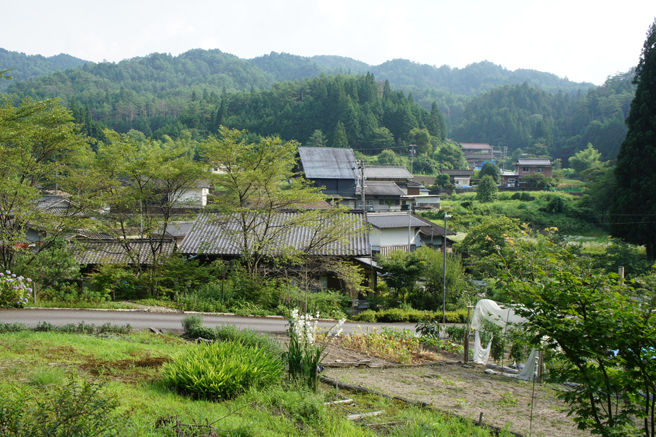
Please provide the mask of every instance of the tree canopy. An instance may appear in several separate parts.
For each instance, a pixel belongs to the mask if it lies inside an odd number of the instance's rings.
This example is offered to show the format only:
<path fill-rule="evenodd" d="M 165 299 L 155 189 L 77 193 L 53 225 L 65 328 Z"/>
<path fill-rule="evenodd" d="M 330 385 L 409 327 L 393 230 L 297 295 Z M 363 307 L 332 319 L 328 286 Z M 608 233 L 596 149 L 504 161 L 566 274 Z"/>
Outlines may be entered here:
<path fill-rule="evenodd" d="M 656 19 L 649 28 L 637 68 L 634 82 L 637 86 L 635 97 L 631 104 L 631 109 L 627 120 L 628 132 L 619 152 L 615 174 L 617 183 L 616 194 L 611 213 L 613 220 L 611 231 L 614 236 L 621 237 L 634 244 L 645 245 L 648 258 L 653 260 L 656 256 L 656 192 L 654 188 L 656 184 L 656 111 L 656 39 Z"/>

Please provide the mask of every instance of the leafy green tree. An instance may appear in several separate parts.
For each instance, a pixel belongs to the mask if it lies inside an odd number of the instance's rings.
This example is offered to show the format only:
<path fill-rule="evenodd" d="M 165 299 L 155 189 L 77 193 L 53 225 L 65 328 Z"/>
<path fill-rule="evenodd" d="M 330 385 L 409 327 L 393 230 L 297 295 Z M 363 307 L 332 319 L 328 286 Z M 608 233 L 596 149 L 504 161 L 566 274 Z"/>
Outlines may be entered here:
<path fill-rule="evenodd" d="M 414 166 L 413 170 L 415 174 L 433 175 L 438 171 L 439 167 L 439 163 L 433 160 L 429 156 L 422 154 L 417 157 L 414 162 Z"/>
<path fill-rule="evenodd" d="M 441 309 L 444 295 L 444 255 L 442 251 L 423 246 L 417 250 L 417 254 L 424 259 L 421 277 L 426 281 L 425 290 L 418 292 L 413 299 L 413 307 L 418 309 L 435 310 Z M 468 305 L 466 291 L 470 288 L 460 254 L 446 254 L 446 310 L 451 311 Z"/>
<path fill-rule="evenodd" d="M 615 200 L 611 212 L 618 218 L 617 225 L 611 225 L 611 231 L 614 236 L 621 237 L 632 243 L 645 245 L 648 258 L 653 260 L 656 256 L 656 195 L 653 170 L 656 165 L 656 156 L 654 152 L 656 145 L 656 79 L 656 20 L 650 26 L 636 71 L 634 82 L 637 86 L 635 97 L 631 104 L 631 109 L 627 120 L 628 132 L 625 140 L 621 146 L 617 161 L 616 172 L 617 186 Z M 630 217 L 630 225 L 626 224 L 626 217 Z"/>
<path fill-rule="evenodd" d="M 468 267 L 476 277 L 494 276 L 499 263 L 498 254 L 500 252 L 509 257 L 508 252 L 509 248 L 513 241 L 522 235 L 522 230 L 518 220 L 509 218 L 504 216 L 484 218 L 480 224 L 475 226 L 468 230 L 467 235 L 463 241 L 455 247 L 458 253 L 467 254 L 466 262 Z"/>
<path fill-rule="evenodd" d="M 491 176 L 494 180 L 495 183 L 499 183 L 500 179 L 500 171 L 499 167 L 495 164 L 490 162 L 486 162 L 482 167 L 479 173 L 479 177 L 481 178 L 487 175 Z"/>
<path fill-rule="evenodd" d="M 379 154 L 377 158 L 377 165 L 401 165 L 401 160 L 399 156 L 392 150 L 386 149 Z"/>
<path fill-rule="evenodd" d="M 511 246 L 513 257 L 501 257 L 503 284 L 516 306 L 514 310 L 528 320 L 523 328 L 527 330 L 533 347 L 549 351 L 553 358 L 548 375 L 550 382 L 572 384 L 572 389 L 562 391 L 557 395 L 567 403 L 578 427 L 603 436 L 638 435 L 652 436 L 655 432 L 656 354 L 654 347 L 656 327 L 656 293 L 653 281 L 633 288 L 616 275 L 593 269 L 587 262 L 555 244 L 544 246 L 540 256 L 525 248 L 532 243 L 521 239 Z"/>
<path fill-rule="evenodd" d="M 481 202 L 492 202 L 498 198 L 498 187 L 496 183 L 491 175 L 485 175 L 481 180 L 478 185 L 476 191 L 476 199 Z"/>
<path fill-rule="evenodd" d="M 431 135 L 427 129 L 413 128 L 410 132 L 408 136 L 409 142 L 415 144 L 417 147 L 417 152 L 419 155 L 428 153 L 432 153 Z"/>
<path fill-rule="evenodd" d="M 408 297 L 412 295 L 417 287 L 417 281 L 422 274 L 425 262 L 423 256 L 417 252 L 409 252 L 401 250 L 395 250 L 388 255 L 382 256 L 378 259 L 378 263 L 382 266 L 383 270 L 388 274 L 385 279 L 386 284 L 394 289 L 398 301 L 407 302 Z"/>
<path fill-rule="evenodd" d="M 596 167 L 600 167 L 601 165 L 600 159 L 601 153 L 596 150 L 591 143 L 588 143 L 586 149 L 582 150 L 571 157 L 568 160 L 571 168 L 575 170 L 577 174 L 581 175 L 585 171 L 591 168 Z"/>
<path fill-rule="evenodd" d="M 122 247 L 139 277 L 144 271 L 151 280 L 149 284 L 153 292 L 157 292 L 155 287 L 157 271 L 166 261 L 164 247 L 167 239 L 166 232 L 169 226 L 180 213 L 180 209 L 197 205 L 201 198 L 190 194 L 198 190 L 202 180 L 207 177 L 206 165 L 193 159 L 194 153 L 186 144 L 178 143 L 169 148 L 154 141 L 140 142 L 127 135 L 121 135 L 107 130 L 108 144 L 100 144 L 93 166 L 88 171 L 93 177 L 99 198 L 109 206 L 111 212 L 94 222 L 96 229 L 114 237 Z M 131 238 L 134 227 L 140 229 L 140 239 Z M 145 245 L 147 249 L 140 249 Z M 150 267 L 144 268 L 147 263 Z"/>
<path fill-rule="evenodd" d="M 233 243 L 237 248 L 248 274 L 254 278 L 268 261 L 278 265 L 302 266 L 312 251 L 320 251 L 327 246 L 343 243 L 355 233 L 363 231 L 344 208 L 332 208 L 328 210 L 307 209 L 308 205 L 316 205 L 324 200 L 324 194 L 307 179 L 295 176 L 298 143 L 294 141 L 284 142 L 278 137 L 265 137 L 256 142 L 249 141 L 246 132 L 223 127 L 219 130 L 220 138 L 210 137 L 201 144 L 204 158 L 209 162 L 220 163 L 220 171 L 212 176 L 216 187 L 224 192 L 217 200 L 215 206 L 220 214 L 214 222 Z M 289 228 L 303 226 L 309 235 L 307 245 L 298 248 L 288 237 Z M 280 214 L 285 210 L 296 210 L 295 214 Z M 325 262 L 336 262 L 331 259 Z"/>
<path fill-rule="evenodd" d="M 38 102 L 26 100 L 17 105 L 2 95 L 0 99 L 0 242 L 0 262 L 5 269 L 10 269 L 20 256 L 25 255 L 21 261 L 23 265 L 31 263 L 40 252 L 48 249 L 66 233 L 73 229 L 84 227 L 89 213 L 95 205 L 87 189 L 91 179 L 84 169 L 84 161 L 89 155 L 88 139 L 78 133 L 69 111 L 59 105 L 58 101 L 52 100 Z M 52 191 L 61 198 L 58 209 L 49 200 L 42 188 Z M 35 243 L 32 251 L 28 249 L 28 243 Z M 28 240 L 28 233 L 39 235 Z"/>
<path fill-rule="evenodd" d="M 449 142 L 444 142 L 436 153 L 435 158 L 439 163 L 443 164 L 444 168 L 455 169 L 468 169 L 468 164 L 461 147 L 455 143 Z"/>

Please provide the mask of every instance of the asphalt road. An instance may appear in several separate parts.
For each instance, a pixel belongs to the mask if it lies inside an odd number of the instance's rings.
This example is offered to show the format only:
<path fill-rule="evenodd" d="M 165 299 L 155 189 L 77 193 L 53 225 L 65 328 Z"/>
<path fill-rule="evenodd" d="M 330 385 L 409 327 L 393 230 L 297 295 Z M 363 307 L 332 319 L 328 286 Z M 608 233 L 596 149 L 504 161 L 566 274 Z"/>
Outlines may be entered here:
<path fill-rule="evenodd" d="M 154 328 L 165 331 L 178 331 L 182 329 L 181 322 L 185 314 L 179 313 L 166 313 L 135 311 L 74 310 L 42 309 L 21 310 L 0 310 L 0 323 L 22 323 L 28 326 L 35 327 L 38 322 L 48 322 L 54 325 L 76 324 L 83 322 L 97 325 L 101 325 L 108 322 L 117 325 L 124 325 L 129 324 L 134 329 L 140 330 Z M 232 324 L 241 329 L 248 328 L 260 332 L 281 334 L 286 332 L 287 319 L 261 317 L 249 317 L 204 315 L 204 325 L 209 327 L 225 324 Z M 343 327 L 344 333 L 351 333 L 357 330 L 370 330 L 374 327 L 390 326 L 400 330 L 409 329 L 414 332 L 415 323 L 362 323 L 346 322 Z M 319 328 L 330 328 L 337 322 L 331 321 L 319 321 Z"/>

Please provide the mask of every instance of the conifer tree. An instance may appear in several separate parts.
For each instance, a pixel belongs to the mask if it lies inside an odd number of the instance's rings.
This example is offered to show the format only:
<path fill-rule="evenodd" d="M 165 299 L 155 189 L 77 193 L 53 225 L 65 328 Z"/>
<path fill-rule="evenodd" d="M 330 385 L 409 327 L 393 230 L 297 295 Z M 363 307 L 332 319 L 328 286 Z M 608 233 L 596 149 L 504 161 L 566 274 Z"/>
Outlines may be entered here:
<path fill-rule="evenodd" d="M 336 126 L 334 135 L 333 140 L 333 147 L 338 148 L 348 148 L 348 140 L 345 128 L 343 122 L 339 121 Z"/>
<path fill-rule="evenodd" d="M 629 116 L 627 120 L 628 132 L 618 154 L 616 171 L 617 187 L 613 206 L 611 212 L 612 225 L 611 230 L 612 234 L 635 244 L 645 245 L 648 258 L 654 259 L 656 254 L 656 184 L 656 112 L 656 21 L 655 19 L 648 31 L 636 72 L 634 83 L 638 86 L 631 106 Z"/>

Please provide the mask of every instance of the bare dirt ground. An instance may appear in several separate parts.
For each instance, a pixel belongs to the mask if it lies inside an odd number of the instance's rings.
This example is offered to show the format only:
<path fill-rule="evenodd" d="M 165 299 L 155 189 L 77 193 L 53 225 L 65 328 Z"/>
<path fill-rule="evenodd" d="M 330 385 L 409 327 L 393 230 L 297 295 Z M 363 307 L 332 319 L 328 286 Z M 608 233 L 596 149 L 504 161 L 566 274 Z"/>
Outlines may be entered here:
<path fill-rule="evenodd" d="M 449 354 L 438 354 L 437 361 L 429 362 L 425 361 L 420 365 L 401 367 L 332 367 L 346 363 L 369 360 L 376 365 L 389 366 L 397 363 L 332 344 L 326 348 L 327 355 L 323 362 L 328 366 L 323 375 L 347 384 L 362 386 L 380 393 L 433 404 L 436 409 L 469 419 L 478 421 L 481 411 L 484 415 L 483 423 L 525 435 L 557 437 L 590 436 L 589 432 L 580 431 L 567 415 L 565 404 L 556 398 L 556 393 L 565 387 L 535 384 L 535 397 L 531 397 L 534 384 L 499 375 L 484 374 L 485 367 L 478 365 L 469 365 L 463 368 L 462 357 Z M 533 413 L 532 426 L 530 420 L 532 398 L 533 402 Z"/>

